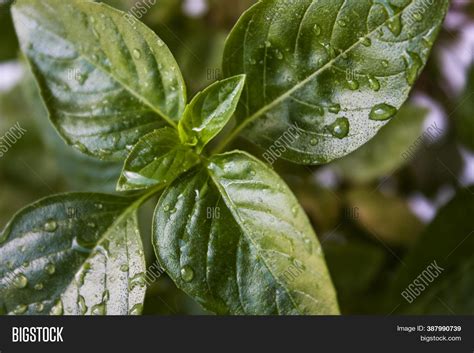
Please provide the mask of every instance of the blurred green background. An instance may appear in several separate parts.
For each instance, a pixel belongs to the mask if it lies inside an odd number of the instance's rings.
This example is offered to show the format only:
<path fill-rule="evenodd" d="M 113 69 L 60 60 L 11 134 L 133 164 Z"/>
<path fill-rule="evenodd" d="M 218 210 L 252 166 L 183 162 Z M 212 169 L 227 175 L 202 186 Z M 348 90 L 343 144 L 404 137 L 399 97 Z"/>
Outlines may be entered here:
<path fill-rule="evenodd" d="M 351 155 L 325 166 L 303 167 L 280 161 L 274 166 L 292 188 L 307 212 L 321 241 L 331 274 L 337 290 L 341 309 L 344 314 L 474 314 L 474 188 L 470 187 L 474 182 L 474 5 L 465 1 L 453 1 L 452 7 L 431 58 L 411 97 L 397 117 L 384 128 L 375 139 Z M 55 193 L 71 191 L 96 191 L 113 193 L 121 165 L 98 161 L 81 154 L 65 144 L 50 125 L 35 84 L 18 48 L 9 10 L 12 1 L 0 0 L 0 137 L 18 122 L 28 132 L 0 158 L 0 226 L 4 225 L 18 209 L 38 199 Z M 141 19 L 167 43 L 182 69 L 190 96 L 221 77 L 221 63 L 224 39 L 243 11 L 255 1 L 249 0 L 157 0 L 155 4 Z M 165 274 L 149 287 L 144 314 L 205 314 L 194 302 L 176 288 Z M 442 274 L 426 287 L 411 304 L 401 294 L 433 261 L 443 268 Z M 150 247 L 150 220 L 155 200 L 151 200 L 141 212 L 142 229 L 150 266 L 156 261 Z M 132 11 L 135 0 L 111 0 L 106 2 L 125 11 Z M 244 140 L 235 141 L 235 147 L 249 151 L 261 158 L 262 152 Z"/>

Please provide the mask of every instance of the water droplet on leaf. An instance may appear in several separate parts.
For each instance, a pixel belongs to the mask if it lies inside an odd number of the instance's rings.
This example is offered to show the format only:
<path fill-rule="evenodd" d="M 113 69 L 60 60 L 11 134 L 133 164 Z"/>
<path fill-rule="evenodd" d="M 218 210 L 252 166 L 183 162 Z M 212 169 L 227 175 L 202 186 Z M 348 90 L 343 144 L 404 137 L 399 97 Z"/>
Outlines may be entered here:
<path fill-rule="evenodd" d="M 44 226 L 44 230 L 47 232 L 55 232 L 58 226 L 56 221 L 52 220 L 51 220 L 47 222 L 46 223 Z"/>
<path fill-rule="evenodd" d="M 334 123 L 329 126 L 329 130 L 333 136 L 340 139 L 344 138 L 348 135 L 349 131 L 349 122 L 347 118 L 343 117 L 337 119 Z"/>
<path fill-rule="evenodd" d="M 133 49 L 133 55 L 135 59 L 140 59 L 142 54 L 141 55 L 141 51 L 138 49 Z"/>
<path fill-rule="evenodd" d="M 194 272 L 192 268 L 188 266 L 184 266 L 180 271 L 181 277 L 183 280 L 183 281 L 188 282 L 192 281 L 194 277 Z"/>
<path fill-rule="evenodd" d="M 370 113 L 369 118 L 372 120 L 382 121 L 387 120 L 393 117 L 397 113 L 397 109 L 394 107 L 385 103 L 381 104 L 380 104 L 373 107 Z"/>
<path fill-rule="evenodd" d="M 25 288 L 28 284 L 28 278 L 22 273 L 21 273 L 16 276 L 15 277 L 13 281 L 14 286 L 19 289 Z"/>

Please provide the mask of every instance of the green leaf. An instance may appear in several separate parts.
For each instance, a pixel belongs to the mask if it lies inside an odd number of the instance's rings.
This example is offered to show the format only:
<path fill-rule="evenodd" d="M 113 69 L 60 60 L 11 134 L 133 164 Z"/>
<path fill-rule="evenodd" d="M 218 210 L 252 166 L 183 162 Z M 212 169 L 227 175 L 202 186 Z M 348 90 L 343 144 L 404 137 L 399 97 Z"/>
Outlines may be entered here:
<path fill-rule="evenodd" d="M 348 156 L 337 161 L 332 165 L 346 178 L 357 183 L 365 183 L 370 182 L 378 178 L 391 174 L 410 160 L 419 147 L 422 136 L 423 123 L 426 117 L 427 110 L 423 108 L 409 105 L 404 105 L 398 114 L 397 117 L 384 126 L 374 138 L 365 145 Z"/>
<path fill-rule="evenodd" d="M 234 113 L 240 98 L 245 82 L 245 75 L 241 75 L 217 82 L 210 86 L 202 92 L 198 93 L 187 107 L 181 120 L 178 127 L 181 140 L 185 145 L 195 146 L 197 152 L 200 153 L 206 145 L 210 141 L 225 127 Z"/>
<path fill-rule="evenodd" d="M 474 297 L 472 294 L 474 290 L 474 279 L 471 275 L 474 270 L 474 259 L 470 258 L 453 271 L 439 277 L 428 289 L 424 295 L 418 298 L 410 305 L 404 305 L 400 308 L 399 312 L 405 315 L 474 315 Z"/>
<path fill-rule="evenodd" d="M 234 152 L 212 157 L 206 166 L 197 167 L 173 183 L 162 195 L 155 212 L 153 231 L 153 241 L 158 258 L 176 284 L 208 310 L 220 314 L 338 314 L 338 306 L 334 289 L 317 239 L 303 210 L 285 183 L 265 164 L 242 152 Z"/>
<path fill-rule="evenodd" d="M 77 0 L 66 1 L 58 0 L 18 0 L 12 9 L 15 25 L 22 49 L 28 58 L 38 82 L 53 124 L 67 143 L 76 147 L 84 153 L 108 160 L 123 160 L 127 155 L 127 146 L 133 146 L 141 136 L 168 123 L 173 126 L 183 113 L 186 100 L 185 88 L 179 68 L 166 45 L 150 29 L 137 21 L 130 25 L 123 13 L 101 4 Z"/>
<path fill-rule="evenodd" d="M 474 303 L 466 298 L 471 296 L 461 293 L 472 293 L 474 282 L 468 273 L 472 273 L 472 251 L 474 247 L 474 228 L 470 216 L 474 214 L 474 186 L 458 191 L 454 198 L 444 207 L 440 210 L 436 218 L 427 228 L 416 245 L 403 261 L 404 265 L 400 267 L 393 288 L 392 309 L 395 304 L 402 304 L 398 311 L 423 314 L 452 314 L 451 310 L 461 314 L 474 314 Z M 441 275 L 427 285 L 418 298 L 410 305 L 404 300 L 400 294 L 421 275 L 433 261 L 443 269 Z"/>
<path fill-rule="evenodd" d="M 7 312 L 17 314 L 95 314 L 124 315 L 140 312 L 146 290 L 139 281 L 145 270 L 145 263 L 140 235 L 138 231 L 136 212 L 137 206 L 133 199 L 100 194 L 77 194 L 73 193 L 49 197 L 32 204 L 16 214 L 0 235 L 0 256 L 3 264 L 0 269 L 0 307 Z"/>
<path fill-rule="evenodd" d="M 224 75 L 246 74 L 248 84 L 244 90 L 238 112 L 239 126 L 233 136 L 245 130 L 245 137 L 267 149 L 294 124 L 302 130 L 301 136 L 293 143 L 288 143 L 281 158 L 304 164 L 320 164 L 347 155 L 371 139 L 401 107 L 425 64 L 448 8 L 449 0 L 438 0 L 431 6 L 425 6 L 423 0 L 389 2 L 385 0 L 375 1 L 347 0 L 302 0 L 298 1 L 278 0 L 265 0 L 259 2 L 243 15 L 228 38 L 224 55 Z M 423 15 L 419 13 L 418 8 L 424 8 Z"/>
<path fill-rule="evenodd" d="M 113 192 L 122 169 L 122 164 L 118 162 L 102 161 L 90 156 L 84 154 L 72 147 L 65 145 L 63 141 L 50 123 L 48 118 L 48 114 L 41 98 L 36 84 L 32 74 L 28 74 L 20 83 L 21 91 L 18 96 L 22 104 L 18 106 L 17 113 L 27 117 L 27 120 L 34 121 L 42 142 L 46 148 L 41 150 L 38 149 L 38 144 L 30 144 L 30 148 L 36 152 L 34 158 L 38 159 L 41 156 L 47 156 L 53 159 L 55 168 L 54 173 L 61 176 L 70 189 L 91 192 Z"/>
<path fill-rule="evenodd" d="M 164 128 L 155 131 L 143 137 L 133 149 L 125 162 L 123 171 L 117 186 L 117 190 L 121 191 L 136 190 L 147 188 L 160 184 L 166 184 L 172 181 L 177 177 L 199 163 L 199 156 L 194 153 L 191 149 L 181 144 L 176 130 L 169 128 Z"/>

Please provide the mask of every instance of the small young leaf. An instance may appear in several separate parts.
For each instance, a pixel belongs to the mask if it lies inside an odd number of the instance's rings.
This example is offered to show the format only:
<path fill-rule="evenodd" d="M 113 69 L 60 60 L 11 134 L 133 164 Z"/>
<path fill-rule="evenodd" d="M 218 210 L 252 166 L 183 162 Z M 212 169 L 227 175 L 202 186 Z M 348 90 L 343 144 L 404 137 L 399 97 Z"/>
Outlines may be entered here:
<path fill-rule="evenodd" d="M 197 167 L 171 185 L 162 196 L 155 211 L 153 231 L 153 241 L 158 258 L 176 284 L 194 298 L 206 309 L 221 314 L 338 314 L 338 306 L 334 289 L 318 241 L 304 212 L 291 192 L 279 176 L 261 162 L 242 152 L 234 152 L 212 157 L 207 166 Z"/>
<path fill-rule="evenodd" d="M 103 4 L 77 0 L 17 0 L 12 9 L 16 29 L 23 51 L 26 55 L 37 79 L 52 122 L 67 143 L 76 147 L 83 152 L 107 160 L 123 160 L 127 155 L 127 147 L 135 144 L 141 136 L 168 123 L 172 126 L 181 117 L 186 102 L 185 87 L 178 66 L 166 45 L 149 29 L 138 21 L 130 23 L 126 15 Z"/>
<path fill-rule="evenodd" d="M 146 288 L 139 281 L 145 270 L 145 263 L 140 235 L 138 228 L 134 199 L 98 194 L 85 194 L 66 194 L 49 197 L 27 207 L 15 216 L 0 235 L 0 256 L 2 263 L 0 270 L 0 307 L 5 307 L 7 312 L 15 314 L 95 314 L 124 315 L 140 312 Z"/>
<path fill-rule="evenodd" d="M 228 38 L 225 49 L 223 66 L 225 75 L 246 74 L 248 83 L 245 87 L 237 115 L 239 125 L 232 137 L 245 130 L 245 137 L 267 149 L 287 131 L 288 127 L 296 125 L 304 132 L 295 142 L 287 145 L 281 157 L 301 164 L 315 164 L 324 163 L 346 155 L 369 141 L 388 120 L 393 117 L 406 99 L 427 60 L 434 41 L 440 29 L 449 4 L 449 0 L 437 0 L 425 7 L 424 0 L 396 1 L 324 0 L 317 1 L 309 0 L 290 1 L 286 0 L 261 0 L 243 15 Z"/>
<path fill-rule="evenodd" d="M 133 149 L 125 162 L 123 171 L 117 186 L 118 191 L 140 190 L 146 188 L 159 184 L 165 184 L 172 181 L 181 174 L 185 172 L 195 165 L 199 163 L 199 156 L 194 153 L 191 149 L 181 144 L 176 130 L 169 128 L 164 128 L 155 131 L 141 138 L 137 144 Z"/>
<path fill-rule="evenodd" d="M 187 107 L 179 124 L 179 131 L 182 142 L 191 146 L 196 146 L 196 150 L 199 154 L 207 143 L 211 141 L 225 126 L 233 115 L 239 101 L 245 82 L 245 75 L 239 75 L 213 84 L 203 91 L 197 94 Z"/>

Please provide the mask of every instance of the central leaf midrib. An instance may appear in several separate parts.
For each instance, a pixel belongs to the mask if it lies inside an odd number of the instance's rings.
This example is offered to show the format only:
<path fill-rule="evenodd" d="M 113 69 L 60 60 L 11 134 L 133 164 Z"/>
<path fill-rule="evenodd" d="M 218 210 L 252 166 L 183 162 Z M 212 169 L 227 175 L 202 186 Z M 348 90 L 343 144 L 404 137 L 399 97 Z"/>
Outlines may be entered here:
<path fill-rule="evenodd" d="M 121 80 L 101 66 L 92 61 L 81 51 L 79 49 L 75 43 L 71 41 L 66 32 L 65 36 L 63 37 L 57 33 L 45 26 L 39 21 L 35 18 L 31 16 L 27 13 L 19 9 L 18 11 L 24 16 L 32 20 L 41 28 L 53 35 L 58 37 L 62 39 L 66 42 L 72 45 L 75 51 L 79 54 L 76 58 L 82 59 L 86 61 L 94 67 L 102 71 L 108 76 L 115 81 L 134 97 L 143 103 L 164 120 L 173 127 L 176 128 L 177 124 L 166 114 L 156 107 L 144 97 L 134 91 L 134 90 Z M 63 28 L 65 27 L 63 22 L 61 20 L 61 24 Z"/>
<path fill-rule="evenodd" d="M 295 309 L 296 309 L 301 313 L 299 306 L 293 297 L 290 291 L 279 279 L 272 270 L 268 263 L 266 261 L 265 256 L 261 253 L 260 248 L 255 242 L 253 238 L 248 234 L 252 232 L 248 232 L 240 216 L 236 211 L 237 207 L 233 202 L 229 196 L 226 191 L 221 185 L 213 174 L 211 170 L 207 167 L 206 169 L 208 174 L 211 178 L 214 184 L 222 196 L 225 203 L 242 232 L 245 238 L 249 240 L 249 241 L 260 256 L 260 258 L 267 269 L 276 282 L 280 287 L 284 289 L 291 301 Z"/>
<path fill-rule="evenodd" d="M 345 50 L 340 52 L 339 54 L 325 64 L 320 68 L 311 74 L 299 83 L 294 86 L 268 104 L 259 109 L 259 110 L 243 121 L 236 129 L 236 134 L 240 133 L 243 129 L 266 112 L 270 110 L 276 106 L 287 98 L 293 93 L 302 87 L 303 87 L 314 78 L 316 77 L 328 69 L 339 59 L 351 51 L 356 47 L 362 43 L 358 40 Z M 398 16 L 402 16 L 402 15 L 407 8 L 413 4 L 412 2 L 404 8 L 399 13 L 394 15 L 390 17 L 380 25 L 376 27 L 370 32 L 368 32 L 365 36 L 360 38 L 368 38 L 377 31 L 388 24 L 392 20 Z"/>

